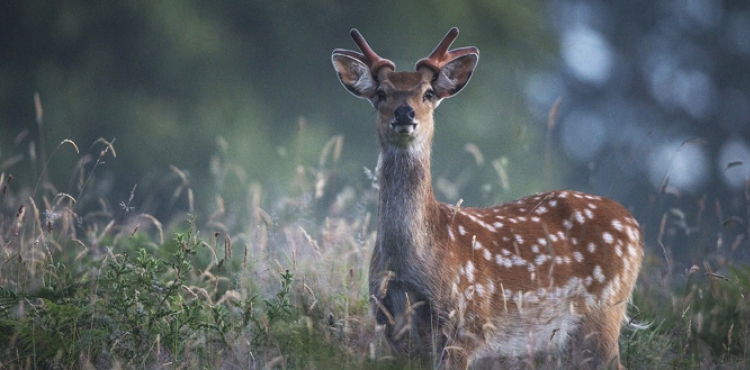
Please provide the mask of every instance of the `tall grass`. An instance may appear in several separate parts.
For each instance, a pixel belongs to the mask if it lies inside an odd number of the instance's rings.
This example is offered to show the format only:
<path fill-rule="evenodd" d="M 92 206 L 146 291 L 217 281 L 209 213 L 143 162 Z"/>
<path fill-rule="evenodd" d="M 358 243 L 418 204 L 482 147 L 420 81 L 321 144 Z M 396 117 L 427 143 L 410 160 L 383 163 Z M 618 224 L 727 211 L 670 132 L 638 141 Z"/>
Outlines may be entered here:
<path fill-rule="evenodd" d="M 26 170 L 12 163 L 0 171 L 0 369 L 146 368 L 305 369 L 325 368 L 346 369 L 429 368 L 429 364 L 393 357 L 370 313 L 366 285 L 369 255 L 375 236 L 376 183 L 364 188 L 347 183 L 330 186 L 341 157 L 343 138 L 336 136 L 323 147 L 317 163 L 305 166 L 298 158 L 292 184 L 283 191 L 236 176 L 233 180 L 241 191 L 225 199 L 219 186 L 212 205 L 195 207 L 189 176 L 176 167 L 164 175 L 178 178 L 170 202 L 184 201 L 184 211 L 173 220 L 160 221 L 133 206 L 141 188 L 134 187 L 129 199 L 118 202 L 100 198 L 95 190 L 100 161 L 115 160 L 115 143 L 102 139 L 93 144 L 94 155 L 80 154 L 78 144 L 66 139 L 46 158 L 35 185 L 14 182 L 9 169 Z M 623 332 L 621 343 L 622 363 L 630 369 L 661 369 L 748 368 L 750 271 L 747 265 L 729 258 L 748 245 L 747 228 L 731 228 L 725 219 L 687 214 L 681 207 L 672 205 L 650 208 L 643 226 L 649 232 L 648 253 L 631 309 L 638 321 L 652 323 L 649 329 Z M 80 158 L 72 175 L 74 192 L 59 192 L 43 173 L 59 150 L 74 150 Z M 211 160 L 215 184 L 225 184 L 241 165 L 222 155 Z M 704 252 L 691 260 L 681 259 L 679 253 L 687 248 Z M 747 215 L 734 219 L 739 224 L 748 225 Z M 715 248 L 719 240 L 733 240 L 722 248 Z M 474 156 L 482 154 L 476 146 L 470 146 Z M 435 179 L 449 184 L 455 179 Z M 194 209 L 208 209 L 198 216 Z"/>
<path fill-rule="evenodd" d="M 178 178 L 170 203 L 185 200 L 185 212 L 177 216 L 184 221 L 163 223 L 148 214 L 141 213 L 132 205 L 135 191 L 117 206 L 87 193 L 96 186 L 98 164 L 106 157 L 116 155 L 114 144 L 103 139 L 93 143 L 99 157 L 84 154 L 76 166 L 74 194 L 60 192 L 41 174 L 35 187 L 15 182 L 9 172 L 0 174 L 0 368 L 199 368 L 313 368 L 334 364 L 342 368 L 381 368 L 382 358 L 389 358 L 369 312 L 366 290 L 367 266 L 374 230 L 371 213 L 375 190 L 356 194 L 352 187 L 345 187 L 324 202 L 328 177 L 341 156 L 342 137 L 334 137 L 324 146 L 317 166 L 299 166 L 288 194 L 268 196 L 262 185 L 248 181 L 239 185 L 245 189 L 242 199 L 224 200 L 220 193 L 204 217 L 188 213 L 195 208 L 189 176 L 175 166 L 168 175 Z M 211 161 L 216 183 L 224 182 L 238 165 L 218 157 Z M 46 163 L 68 145 L 79 155 L 79 146 L 67 138 L 51 153 Z"/>

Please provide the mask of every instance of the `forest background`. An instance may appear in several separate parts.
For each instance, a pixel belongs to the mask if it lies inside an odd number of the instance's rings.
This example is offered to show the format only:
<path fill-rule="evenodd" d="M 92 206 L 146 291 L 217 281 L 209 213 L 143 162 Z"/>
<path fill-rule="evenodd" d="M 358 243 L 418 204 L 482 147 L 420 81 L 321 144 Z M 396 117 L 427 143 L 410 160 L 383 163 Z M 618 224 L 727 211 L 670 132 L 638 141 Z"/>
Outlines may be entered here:
<path fill-rule="evenodd" d="M 127 214 L 147 214 L 169 231 L 178 230 L 187 213 L 195 214 L 205 232 L 218 212 L 225 216 L 219 229 L 226 234 L 243 234 L 262 217 L 269 226 L 298 222 L 307 228 L 313 240 L 326 232 L 309 230 L 342 213 L 343 204 L 355 218 L 374 214 L 372 171 L 376 164 L 375 113 L 368 103 L 350 96 L 340 85 L 329 61 L 333 48 L 355 49 L 348 30 L 358 28 L 378 54 L 395 61 L 398 70 L 411 70 L 417 60 L 427 55 L 451 26 L 462 31 L 454 46 L 477 46 L 482 54 L 469 86 L 458 96 L 442 103 L 437 113 L 432 171 L 439 200 L 482 207 L 543 190 L 569 188 L 611 197 L 626 205 L 644 227 L 647 249 L 669 287 L 688 283 L 693 269 L 725 275 L 750 261 L 750 23 L 750 4 L 745 1 L 679 0 L 639 1 L 383 1 L 361 2 L 316 0 L 312 1 L 60 1 L 8 1 L 0 5 L 0 177 L 10 195 L 1 202 L 4 226 L 20 215 L 19 205 L 32 200 L 54 221 L 60 193 L 76 200 L 71 212 L 81 216 L 105 210 L 125 231 Z M 12 234 L 4 234 L 4 267 L 16 256 Z M 727 324 L 722 335 L 729 349 L 739 329 Z M 303 199 L 304 206 L 289 207 L 290 199 Z M 78 220 L 79 234 L 93 228 Z M 375 230 L 364 223 L 363 240 Z"/>

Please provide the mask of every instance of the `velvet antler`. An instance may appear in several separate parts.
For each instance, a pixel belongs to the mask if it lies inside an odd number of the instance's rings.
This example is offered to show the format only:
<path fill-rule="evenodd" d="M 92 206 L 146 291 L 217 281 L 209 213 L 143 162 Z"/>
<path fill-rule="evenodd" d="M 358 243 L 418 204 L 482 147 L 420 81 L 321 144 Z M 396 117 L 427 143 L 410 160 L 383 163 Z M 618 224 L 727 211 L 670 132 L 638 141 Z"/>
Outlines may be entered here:
<path fill-rule="evenodd" d="M 458 36 L 459 32 L 458 27 L 452 27 L 449 31 L 429 56 L 418 61 L 415 68 L 418 70 L 422 67 L 427 67 L 431 69 L 436 73 L 440 71 L 445 64 L 463 55 L 470 54 L 479 54 L 479 50 L 475 47 L 463 47 L 449 51 L 448 49 Z"/>
<path fill-rule="evenodd" d="M 363 53 L 342 49 L 338 49 L 334 50 L 334 53 L 343 54 L 354 58 L 362 62 L 369 67 L 373 76 L 376 76 L 379 69 L 384 67 L 388 67 L 395 71 L 395 64 L 391 61 L 381 57 L 374 52 L 357 29 L 353 29 L 349 32 L 352 38 Z"/>

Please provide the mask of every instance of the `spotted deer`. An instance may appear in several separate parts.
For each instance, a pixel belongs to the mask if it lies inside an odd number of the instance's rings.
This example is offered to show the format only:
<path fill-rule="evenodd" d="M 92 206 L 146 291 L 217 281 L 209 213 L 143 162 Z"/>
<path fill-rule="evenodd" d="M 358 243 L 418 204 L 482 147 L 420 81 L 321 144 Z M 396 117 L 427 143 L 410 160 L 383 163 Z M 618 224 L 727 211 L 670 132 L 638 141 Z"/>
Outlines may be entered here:
<path fill-rule="evenodd" d="M 415 72 L 396 72 L 394 63 L 377 55 L 355 28 L 350 33 L 361 52 L 337 49 L 332 54 L 332 64 L 343 86 L 357 97 L 367 99 L 377 110 L 377 135 L 380 151 L 378 167 L 379 189 L 377 236 L 369 271 L 369 294 L 377 323 L 383 326 L 388 341 L 396 352 L 420 355 L 442 369 L 466 369 L 470 364 L 497 363 L 518 367 L 530 361 L 551 361 L 553 367 L 590 368 L 621 368 L 618 345 L 621 324 L 627 323 L 626 309 L 644 256 L 640 229 L 635 219 L 620 204 L 605 198 L 573 191 L 554 191 L 530 196 L 511 203 L 487 208 L 467 208 L 437 202 L 431 183 L 430 158 L 434 126 L 433 113 L 442 100 L 460 92 L 468 82 L 478 62 L 479 50 L 471 46 L 448 51 L 459 31 L 453 27 L 429 56 L 417 62 Z"/>

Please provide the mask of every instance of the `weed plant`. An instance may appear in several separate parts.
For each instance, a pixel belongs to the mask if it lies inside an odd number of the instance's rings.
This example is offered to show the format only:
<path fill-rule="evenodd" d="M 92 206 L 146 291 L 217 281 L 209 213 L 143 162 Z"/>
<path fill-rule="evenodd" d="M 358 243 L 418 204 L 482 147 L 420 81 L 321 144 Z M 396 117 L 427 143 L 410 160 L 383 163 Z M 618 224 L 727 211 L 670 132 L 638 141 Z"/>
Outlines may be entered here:
<path fill-rule="evenodd" d="M 13 182 L 12 171 L 23 171 L 24 157 L 0 168 L 0 369 L 203 368 L 222 369 L 428 369 L 430 364 L 393 357 L 370 313 L 366 284 L 369 256 L 376 230 L 373 214 L 377 184 L 375 179 L 330 186 L 340 158 L 344 138 L 334 137 L 326 144 L 316 165 L 298 164 L 289 187 L 263 186 L 238 175 L 240 166 L 220 153 L 210 161 L 218 194 L 204 216 L 196 215 L 189 175 L 174 167 L 170 174 L 180 179 L 169 202 L 183 202 L 185 212 L 165 223 L 132 207 L 133 194 L 117 208 L 94 193 L 101 158 L 114 154 L 114 143 L 98 139 L 99 157 L 84 155 L 75 168 L 75 195 L 55 190 L 42 173 L 36 186 Z M 741 251 L 749 249 L 747 227 L 729 228 L 727 220 L 734 219 L 738 225 L 749 225 L 746 213 L 722 219 L 720 214 L 687 213 L 681 206 L 666 201 L 672 194 L 652 195 L 652 206 L 639 216 L 647 236 L 647 256 L 630 311 L 639 323 L 650 323 L 649 328 L 623 331 L 620 344 L 623 364 L 631 369 L 748 369 L 750 272 Z M 233 193 L 223 187 L 232 175 L 242 191 Z M 64 140 L 52 154 L 63 147 L 79 148 L 72 140 Z M 685 248 L 703 253 L 681 258 Z M 531 360 L 522 363 L 530 368 L 545 368 Z M 750 210 L 750 195 L 741 202 Z M 735 240 L 728 247 L 717 240 Z"/>

